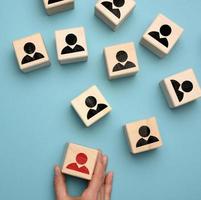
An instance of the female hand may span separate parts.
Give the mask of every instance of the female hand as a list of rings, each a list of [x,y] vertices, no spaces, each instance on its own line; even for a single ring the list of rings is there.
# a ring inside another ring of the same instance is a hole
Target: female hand
[[[66,178],[61,172],[60,168],[57,166],[55,167],[54,188],[55,188],[56,200],[110,200],[111,198],[112,187],[113,177],[113,172],[109,172],[106,176],[107,159],[108,158],[100,153],[99,153],[96,165],[92,179],[89,183],[88,187],[86,188],[80,197],[72,197],[70,196],[66,187]]]

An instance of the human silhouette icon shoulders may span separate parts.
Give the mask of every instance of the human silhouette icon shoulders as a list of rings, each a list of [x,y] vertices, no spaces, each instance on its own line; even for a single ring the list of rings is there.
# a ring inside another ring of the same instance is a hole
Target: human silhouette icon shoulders
[[[121,18],[121,13],[119,8],[123,6],[125,4],[125,0],[113,0],[113,2],[107,1],[102,2],[101,4],[113,14],[118,18]],[[116,7],[118,8],[114,8],[114,6]]]
[[[177,97],[180,103],[182,101],[184,97],[184,93],[188,93],[192,91],[193,90],[193,86],[192,82],[187,80],[185,81],[181,84],[177,81],[175,80],[170,80],[175,92]],[[181,87],[181,91],[180,89]]]
[[[115,72],[131,68],[136,67],[136,66],[133,62],[129,61],[127,61],[128,59],[128,54],[124,51],[118,51],[116,55],[116,58],[119,63],[116,64],[113,68],[113,72]]]
[[[164,26],[163,24],[160,28],[160,31],[159,32],[155,31],[153,31],[148,33],[149,35],[160,43],[164,46],[168,48],[169,44],[168,39],[165,37],[167,37],[171,34],[172,30],[170,26],[166,24]],[[162,36],[162,37],[160,36],[161,34]]]
[[[75,163],[71,163],[66,166],[66,168],[70,169],[71,170],[86,174],[89,174],[89,170],[85,165],[88,159],[87,155],[83,153],[79,153],[79,155],[78,153],[76,157],[76,161]],[[80,167],[77,165],[81,165]]]
[[[77,43],[77,39],[76,35],[71,33],[72,34],[69,34],[67,35],[65,40],[67,44],[68,45],[64,48],[63,49],[61,52],[62,56],[64,54],[68,54],[78,52],[86,50],[80,45],[76,44]]]
[[[48,3],[49,4],[51,4],[63,1],[64,0],[49,0]]]
[[[34,44],[30,42],[26,43],[24,46],[24,50],[27,55],[25,56],[24,57],[21,62],[21,64],[25,64],[33,61],[38,60],[42,58],[44,58],[44,57],[41,53],[37,52],[35,52],[36,48]],[[30,55],[33,54],[32,56]]]
[[[154,143],[159,141],[160,140],[156,137],[149,134],[151,134],[151,131],[149,127],[147,126],[141,126],[139,129],[139,134],[141,137],[138,141],[136,145],[136,147],[139,147]],[[149,139],[144,139],[147,138]]]
[[[98,104],[97,105],[97,101],[96,98],[92,96],[88,96],[85,100],[85,102],[86,106],[90,108],[90,109],[87,114],[87,119],[90,119],[103,110],[108,107],[108,106],[102,103]],[[92,108],[94,107],[97,106],[96,110],[95,107],[93,110]]]

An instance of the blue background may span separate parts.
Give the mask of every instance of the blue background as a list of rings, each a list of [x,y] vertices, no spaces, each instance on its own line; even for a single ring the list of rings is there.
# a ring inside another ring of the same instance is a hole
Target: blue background
[[[201,101],[197,101],[174,110],[169,109],[158,84],[161,79],[191,67],[194,69],[201,83],[201,28],[200,24],[201,12],[201,0],[170,0],[166,1],[160,0],[149,1],[145,0],[138,0],[136,9],[124,24],[115,32],[111,31],[107,26],[94,16],[94,7],[95,1],[89,0],[76,1],[75,9],[70,11],[51,16],[47,16],[43,7],[42,0],[19,0],[17,1],[2,1],[0,9],[1,28],[0,35],[0,53],[1,57],[0,80],[0,199],[11,200],[15,199],[28,200],[49,200],[54,199],[53,184],[53,166],[63,160],[63,153],[66,142],[73,142],[100,149],[109,156],[109,163],[108,170],[113,170],[115,174],[114,180],[113,195],[114,200],[130,199],[179,200],[200,200],[201,192]],[[140,39],[143,33],[160,11],[185,29],[184,34],[171,53],[165,59],[160,59],[139,44]],[[12,41],[37,32],[42,33],[52,62],[52,67],[25,74],[18,70],[12,45]],[[125,123],[145,118],[157,116],[162,137],[165,145],[158,150],[136,155],[131,155],[122,128]],[[126,78],[112,81],[108,80],[102,51],[103,47],[130,41],[135,41],[141,71],[134,77]],[[59,65],[56,56],[54,30],[83,26],[86,30],[89,52],[89,62],[63,66]],[[84,90],[95,84],[97,85],[113,108],[110,114],[90,128],[85,128],[79,118],[70,105],[70,101]],[[86,184],[84,181],[68,177],[68,184],[71,194],[79,194]]]

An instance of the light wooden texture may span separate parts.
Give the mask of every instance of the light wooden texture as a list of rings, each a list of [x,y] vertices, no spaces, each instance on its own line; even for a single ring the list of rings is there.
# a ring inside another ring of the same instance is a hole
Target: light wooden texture
[[[132,43],[128,43],[116,45],[110,47],[106,47],[104,50],[104,52],[107,68],[108,75],[109,79],[114,79],[129,76],[136,74],[139,70],[138,60],[137,57],[135,48],[134,43],[130,42]],[[133,63],[135,67],[128,68],[118,71],[114,71],[116,64],[121,64],[125,66],[128,62],[132,62]],[[128,58],[124,62],[118,61],[118,55],[117,57],[119,51],[123,51],[127,53]]]
[[[60,63],[61,64],[65,64],[72,63],[76,62],[87,61],[88,57],[87,43],[86,42],[85,31],[83,27],[78,27],[80,28],[75,28],[63,30],[56,31],[55,34],[56,40],[57,56]],[[77,38],[76,46],[77,45],[79,45],[83,47],[85,51],[81,51],[67,54],[61,54],[62,50],[66,47],[69,46],[74,49],[75,45],[68,45],[66,42],[66,36],[69,34],[74,34]]]
[[[178,40],[181,36],[183,32],[183,28],[182,28],[166,17],[164,15],[160,14],[159,14],[154,21],[149,27],[144,34],[141,40],[141,44],[146,47],[153,52],[153,53],[162,58],[170,52]],[[154,31],[155,31],[160,33],[160,38],[167,38],[169,44],[168,47],[165,46],[148,34],[153,31]],[[160,28],[164,25],[167,25],[171,27],[171,33],[167,36],[163,36],[160,32]]]
[[[75,144],[70,143],[67,148],[67,149],[63,165],[62,169],[62,173],[73,176],[88,180],[91,180],[92,176],[94,172],[95,167],[98,155],[98,151],[97,150],[82,146]],[[80,164],[77,162],[76,157],[76,156],[80,154],[80,153],[85,154],[87,157],[86,163]],[[78,171],[80,170],[75,170],[71,168],[68,168],[69,165],[73,163],[75,165],[77,165],[78,169],[81,169],[83,166],[88,169],[89,173],[88,174]]]
[[[171,76],[166,78],[160,82],[161,87],[165,95],[167,101],[170,107],[173,108],[181,106],[185,104],[193,101],[201,97],[201,89],[193,69],[189,69]],[[183,93],[183,99],[180,101],[171,82],[171,80],[175,80],[180,84],[179,91]],[[193,85],[193,86],[192,90],[188,92],[184,92],[182,89],[182,83],[184,83],[184,81],[190,81]]]
[[[131,153],[135,154],[147,151],[158,148],[161,146],[162,146],[162,141],[158,127],[155,116],[154,118],[153,116],[152,118],[134,122],[126,124],[125,127],[125,133],[127,137],[131,152]],[[145,139],[147,142],[150,136],[152,136],[156,137],[159,141],[149,144],[144,145],[139,147],[136,147],[136,145],[141,138]],[[139,133],[139,129],[143,126],[148,126],[150,130],[150,135],[146,137],[141,137]]]
[[[88,127],[90,126],[106,115],[112,110],[109,104],[103,96],[99,90],[96,86],[93,86],[91,87],[76,98],[75,99],[71,101],[71,103],[73,107],[82,120],[84,124]],[[94,110],[96,110],[97,109],[99,104],[103,104],[107,106],[101,111],[92,117],[88,119],[87,115],[91,109]],[[92,107],[88,107],[85,102],[88,96],[89,97],[92,96],[96,98],[97,102],[98,103],[94,106]]]
[[[24,71],[22,72],[27,72],[35,70],[50,65],[50,60],[45,46],[44,42],[40,33],[39,33],[26,37],[25,38],[13,41],[13,45],[18,63],[20,70]],[[33,57],[35,53],[39,53],[43,55],[44,57],[24,64],[22,64],[23,57],[28,56]],[[26,53],[24,49],[25,44],[30,42],[33,43],[35,45],[35,49],[34,53],[30,54]]]
[[[131,13],[134,8],[136,4],[134,0],[125,0],[125,4],[121,7],[116,7],[113,5],[114,8],[120,10],[121,16],[120,18],[117,17],[101,4],[103,2],[114,2],[111,0],[98,0],[95,7],[95,15],[101,19],[104,22],[113,30],[115,31],[125,20]]]
[[[48,4],[49,0],[43,0],[46,11],[48,15],[52,15],[57,13],[60,12],[71,9],[75,8],[74,7],[74,0],[62,0],[58,2],[54,3]]]

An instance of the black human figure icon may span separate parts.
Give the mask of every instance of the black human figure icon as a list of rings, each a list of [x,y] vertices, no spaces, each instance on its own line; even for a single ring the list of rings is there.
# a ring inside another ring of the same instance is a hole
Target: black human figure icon
[[[90,119],[91,118],[100,112],[108,107],[107,105],[103,104],[99,104],[97,105],[97,99],[96,98],[92,96],[88,96],[85,100],[85,102],[86,106],[90,108],[90,109],[87,114],[87,119]],[[96,104],[97,106],[97,108],[95,109],[91,109],[96,106]]]
[[[27,55],[23,58],[21,64],[25,64],[33,61],[38,60],[42,58],[44,58],[44,57],[41,53],[37,52],[35,52],[36,48],[34,44],[30,42],[29,42],[24,45],[24,49],[25,53],[30,54],[34,54],[33,56]]]
[[[49,4],[58,3],[56,2],[64,1],[62,0],[49,0],[48,3]]]
[[[170,35],[172,31],[171,27],[169,25],[165,24],[166,25],[162,25],[160,28],[160,31],[159,32],[155,31],[149,32],[148,34],[155,39],[160,43],[166,47],[168,48],[169,44],[168,39],[166,37]],[[160,34],[164,37],[166,38],[162,38],[161,39]]]
[[[139,139],[136,145],[136,147],[139,147],[154,143],[159,141],[159,139],[157,137],[153,136],[150,135],[151,131],[149,127],[147,126],[142,126],[138,129],[140,130],[138,131],[140,136],[143,137],[140,139]],[[145,139],[144,138],[148,137],[149,135],[149,138],[147,140]]]
[[[76,35],[75,35],[71,33],[67,35],[65,40],[68,45],[62,50],[61,54],[66,54],[78,52],[86,50],[83,48],[83,47],[77,44],[75,43],[77,43],[77,39]],[[75,45],[74,47],[69,47],[72,46]]]
[[[116,59],[120,62],[116,64],[113,69],[113,72],[119,71],[135,67],[137,66],[132,62],[130,61],[127,61],[128,58],[128,54],[124,51],[118,51],[116,55]],[[126,64],[123,64],[124,63]]]
[[[101,4],[113,14],[118,18],[121,18],[121,13],[119,8],[123,6],[125,4],[125,0],[113,0],[113,3],[108,1],[105,1],[101,3]],[[113,5],[116,7],[118,8],[113,8]]]
[[[188,93],[192,91],[193,90],[193,86],[192,82],[187,80],[185,81],[181,84],[177,81],[175,80],[171,80],[171,83],[173,87],[179,101],[180,102],[182,101],[184,97],[184,93]],[[181,91],[180,89],[181,86]]]

